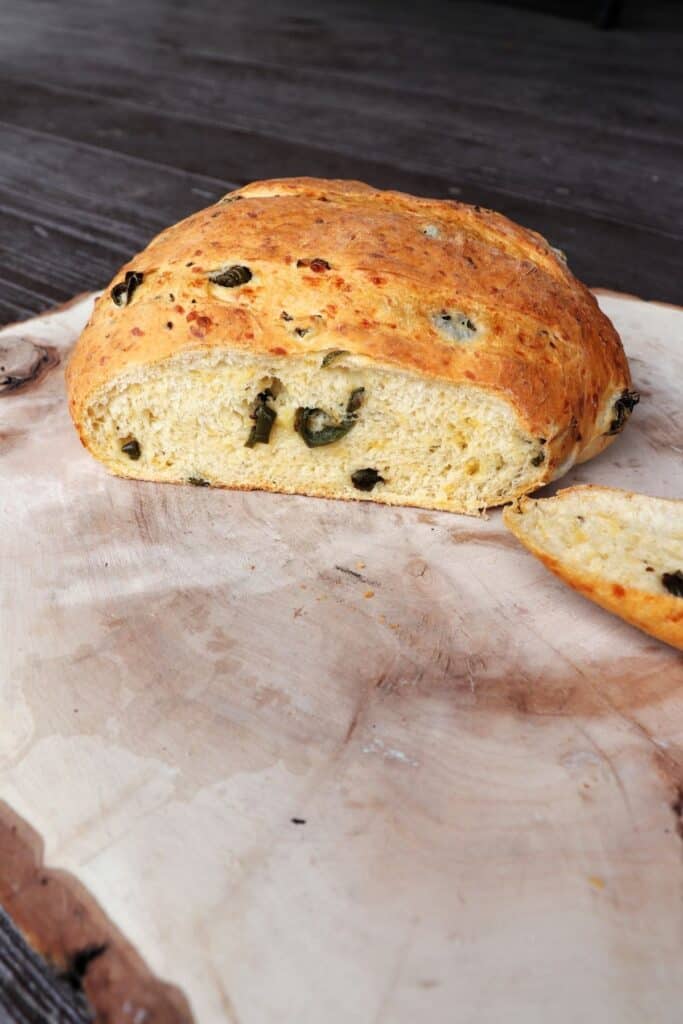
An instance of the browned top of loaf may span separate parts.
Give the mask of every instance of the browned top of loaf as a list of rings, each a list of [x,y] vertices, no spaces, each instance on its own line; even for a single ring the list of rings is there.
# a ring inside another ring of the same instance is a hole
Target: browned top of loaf
[[[618,336],[588,290],[577,281],[543,238],[494,212],[448,200],[420,198],[393,191],[381,191],[359,182],[296,178],[253,183],[161,233],[116,275],[115,284],[128,269],[144,272],[144,280],[125,309],[113,305],[108,288],[99,300],[74,353],[68,372],[71,407],[77,423],[90,393],[120,373],[191,349],[221,346],[279,355],[343,348],[387,365],[454,382],[475,382],[512,400],[530,432],[540,434],[575,420],[575,434],[587,446],[594,432],[596,411],[605,396],[629,385],[628,369]],[[431,319],[442,310],[460,310],[483,330],[476,339],[462,343],[444,338]],[[231,263],[250,267],[254,278],[238,288],[220,288],[209,283],[208,273]]]

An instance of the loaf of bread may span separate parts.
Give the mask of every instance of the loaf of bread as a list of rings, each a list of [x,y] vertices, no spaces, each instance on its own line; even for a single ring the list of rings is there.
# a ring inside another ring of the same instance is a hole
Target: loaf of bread
[[[620,339],[588,290],[573,277],[562,258],[542,237],[491,211],[455,202],[418,198],[353,182],[301,178],[252,183],[161,233],[121,271],[99,300],[70,360],[68,383],[71,413],[84,445],[115,474],[131,478],[362,499],[471,513],[525,494],[601,451],[622,428],[636,401]]]
[[[621,490],[596,486],[578,486],[562,490],[554,497],[535,500],[524,498],[503,512],[504,522],[520,541],[553,572],[572,587],[598,604],[648,633],[683,650],[683,501],[661,499]]]

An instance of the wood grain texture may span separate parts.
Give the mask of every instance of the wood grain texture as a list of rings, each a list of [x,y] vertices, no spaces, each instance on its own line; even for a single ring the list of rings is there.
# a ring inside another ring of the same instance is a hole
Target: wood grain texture
[[[0,1020],[5,1024],[33,1024],[40,1021],[49,1021],[53,1024],[89,1024],[92,1018],[82,995],[79,991],[75,992],[69,984],[56,978],[43,961],[31,948],[4,911],[0,907]]]
[[[360,178],[378,186],[462,199],[497,209],[541,232],[566,252],[578,275],[588,282],[663,300],[680,301],[682,69],[683,11],[673,3],[626,4],[620,30],[601,34],[586,22],[494,4],[432,0],[420,5],[303,0],[294,11],[285,1],[183,4],[168,0],[103,2],[46,4],[36,0],[3,0],[0,19],[0,322],[15,320],[109,279],[128,255],[144,246],[154,233],[236,185],[255,178],[303,174]]]
[[[201,1024],[313,1024],[511,1021],[568,1024],[581,1020],[674,1024],[680,1016],[681,855],[680,788],[683,783],[683,657],[563,588],[503,530],[498,511],[480,522],[451,515],[263,494],[129,483],[109,477],[79,446],[66,411],[59,367],[30,388],[0,397],[0,492],[2,505],[0,622],[0,796],[44,838],[46,864],[73,872],[157,975],[181,987]],[[605,455],[571,472],[565,483],[596,481],[680,498],[680,311],[612,296],[599,299],[622,334],[642,400],[626,432]],[[7,330],[0,340],[28,338],[66,354],[90,309],[87,302]]]

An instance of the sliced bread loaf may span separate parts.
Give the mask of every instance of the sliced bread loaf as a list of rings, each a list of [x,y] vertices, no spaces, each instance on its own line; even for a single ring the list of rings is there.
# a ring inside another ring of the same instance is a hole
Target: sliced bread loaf
[[[605,448],[624,425],[636,401],[620,339],[594,299],[545,240],[488,209],[377,190],[361,183],[300,178],[251,184],[162,233],[124,267],[100,299],[70,361],[68,383],[71,412],[84,445],[115,474],[135,478],[360,499],[473,513],[530,491]]]

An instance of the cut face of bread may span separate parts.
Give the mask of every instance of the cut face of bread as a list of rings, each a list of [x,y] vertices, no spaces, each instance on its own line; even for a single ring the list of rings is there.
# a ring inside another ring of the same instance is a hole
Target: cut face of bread
[[[524,497],[516,506],[504,509],[504,522],[520,541],[552,571],[579,592],[645,631],[683,650],[683,501],[660,499],[621,490],[594,486],[583,486],[565,489],[552,498],[533,500]]]
[[[593,299],[543,239],[492,212],[455,203],[383,192],[357,182],[289,179],[250,185],[160,234],[120,272],[100,299],[75,349],[67,373],[71,413],[84,445],[116,474],[150,480],[272,490],[413,505],[471,513],[528,492],[606,447],[623,427],[637,399],[618,336]]]
[[[136,373],[130,373],[101,389],[86,409],[84,422],[92,452],[120,475],[167,481],[184,481],[349,498],[371,498],[390,503],[474,512],[534,486],[542,473],[545,446],[522,430],[509,404],[484,390],[378,368],[362,358],[331,352],[294,358],[260,357],[215,348],[208,353],[187,352]]]

